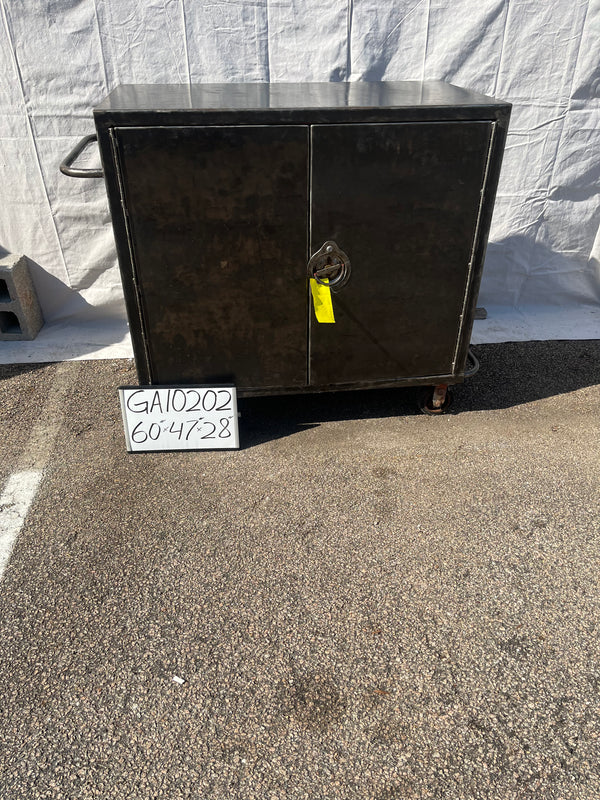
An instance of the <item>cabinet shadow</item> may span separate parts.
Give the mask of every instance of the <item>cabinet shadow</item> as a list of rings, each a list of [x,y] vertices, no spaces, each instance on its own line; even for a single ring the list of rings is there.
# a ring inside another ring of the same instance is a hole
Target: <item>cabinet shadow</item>
[[[479,345],[472,348],[481,365],[478,374],[454,388],[454,402],[448,413],[455,415],[467,412],[503,409],[570,392],[593,385],[600,385],[600,340],[560,341],[526,342]],[[418,403],[422,387],[403,388],[241,399],[237,402],[241,413],[240,428],[241,448],[247,448],[288,436],[330,421],[356,420],[420,414]]]

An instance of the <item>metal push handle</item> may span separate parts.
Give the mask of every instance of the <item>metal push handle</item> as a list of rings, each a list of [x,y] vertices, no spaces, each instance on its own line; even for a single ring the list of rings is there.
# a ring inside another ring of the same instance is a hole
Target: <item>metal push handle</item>
[[[76,168],[71,168],[73,163],[90,143],[97,140],[97,134],[90,134],[81,139],[78,143],[69,153],[64,159],[60,165],[60,171],[67,176],[79,178],[103,178],[104,174],[102,169]]]

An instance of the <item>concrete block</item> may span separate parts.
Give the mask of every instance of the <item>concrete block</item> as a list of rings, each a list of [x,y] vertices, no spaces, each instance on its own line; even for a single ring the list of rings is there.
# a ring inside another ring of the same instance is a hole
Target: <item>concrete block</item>
[[[26,256],[9,255],[0,260],[0,341],[21,340],[33,340],[43,325],[43,319],[36,293],[30,274]]]

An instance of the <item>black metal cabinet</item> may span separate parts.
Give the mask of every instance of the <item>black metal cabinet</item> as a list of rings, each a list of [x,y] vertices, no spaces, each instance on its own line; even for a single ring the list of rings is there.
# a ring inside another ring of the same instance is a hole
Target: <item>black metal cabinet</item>
[[[94,111],[140,381],[144,383],[235,383],[240,394],[265,394],[377,385],[454,383],[462,381],[510,106],[442,82],[370,84],[260,84],[145,87],[127,86],[118,88]],[[306,268],[311,255],[332,240],[349,259],[347,280],[332,292],[335,324],[316,322]]]

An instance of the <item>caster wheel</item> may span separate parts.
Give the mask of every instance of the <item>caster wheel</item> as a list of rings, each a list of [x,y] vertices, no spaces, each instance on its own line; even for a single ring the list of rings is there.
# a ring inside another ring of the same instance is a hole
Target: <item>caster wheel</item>
[[[422,395],[419,401],[419,408],[421,412],[427,415],[438,416],[444,414],[449,409],[452,404],[453,399],[453,395],[449,388],[447,389],[442,404],[438,407],[434,406],[433,401],[434,397],[435,387],[429,387]]]

